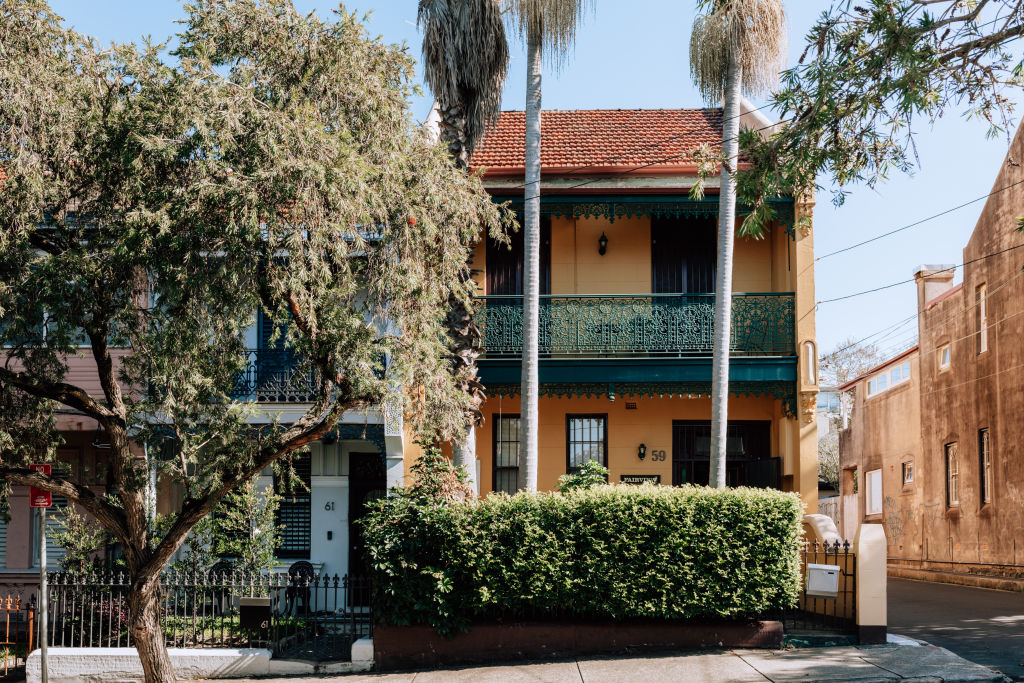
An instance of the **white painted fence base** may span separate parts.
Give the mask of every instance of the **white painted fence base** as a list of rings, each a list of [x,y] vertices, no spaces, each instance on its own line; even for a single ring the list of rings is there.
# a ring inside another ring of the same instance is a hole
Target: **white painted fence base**
[[[254,676],[360,672],[370,670],[373,665],[372,639],[363,638],[352,645],[353,662],[316,662],[293,660],[275,660],[268,649],[240,649],[220,648],[198,649],[168,649],[178,680],[187,680],[250,677]],[[143,681],[143,672],[135,648],[63,648],[51,647],[48,651],[49,683],[115,683]],[[29,657],[26,664],[26,676],[28,683],[39,683],[41,679],[41,654],[37,649]]]

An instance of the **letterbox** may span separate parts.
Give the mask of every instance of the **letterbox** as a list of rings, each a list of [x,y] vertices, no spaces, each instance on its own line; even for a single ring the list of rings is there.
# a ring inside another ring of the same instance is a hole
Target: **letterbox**
[[[269,629],[271,617],[271,599],[268,597],[241,597],[239,600],[239,624],[244,629],[249,629],[264,630]]]
[[[838,594],[838,584],[840,572],[840,567],[836,565],[814,564],[807,564],[806,595],[810,597],[836,598]]]

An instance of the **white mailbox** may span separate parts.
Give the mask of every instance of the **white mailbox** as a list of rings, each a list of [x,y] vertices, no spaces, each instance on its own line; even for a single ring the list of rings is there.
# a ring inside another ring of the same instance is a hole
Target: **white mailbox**
[[[838,586],[840,567],[836,565],[814,564],[807,564],[806,595],[810,597],[836,598],[838,594]]]

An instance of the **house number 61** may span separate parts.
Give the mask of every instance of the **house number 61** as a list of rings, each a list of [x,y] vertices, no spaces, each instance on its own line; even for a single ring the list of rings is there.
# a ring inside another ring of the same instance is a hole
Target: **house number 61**
[[[328,501],[330,502],[326,502],[324,507],[325,511],[334,511],[335,509],[335,502],[333,501]]]

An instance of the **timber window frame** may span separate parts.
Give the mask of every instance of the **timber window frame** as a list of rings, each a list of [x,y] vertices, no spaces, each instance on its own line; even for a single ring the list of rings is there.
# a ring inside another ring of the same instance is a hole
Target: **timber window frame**
[[[951,363],[951,349],[950,344],[941,345],[938,350],[938,368],[940,372],[950,369]]]
[[[882,472],[881,468],[865,472],[865,516],[881,515],[883,511]]]
[[[979,483],[980,487],[979,492],[980,506],[984,506],[992,502],[992,468],[991,445],[990,431],[988,427],[979,429],[978,434],[979,476]]]
[[[913,460],[908,461],[901,462],[901,479],[903,487],[909,487],[913,486],[914,478],[914,469]]]
[[[867,397],[873,397],[886,391],[901,385],[907,382],[911,379],[911,363],[909,359],[900,363],[888,367],[872,376],[867,382]]]
[[[959,507],[960,502],[959,498],[960,490],[959,455],[959,446],[957,442],[951,442],[944,445],[946,481],[946,503],[948,508]]]
[[[977,335],[977,354],[980,355],[984,353],[988,350],[988,317],[987,286],[983,284],[976,287],[976,313]]]
[[[492,447],[493,460],[492,473],[492,490],[513,494],[519,490],[519,474],[520,470],[519,455],[519,448],[521,437],[520,431],[521,425],[519,414],[503,414],[494,416]],[[514,460],[515,465],[508,464]]]
[[[578,472],[581,466],[587,461],[594,461],[607,468],[608,452],[608,413],[601,414],[566,414],[566,472],[570,474]],[[593,457],[595,450],[598,457]]]

